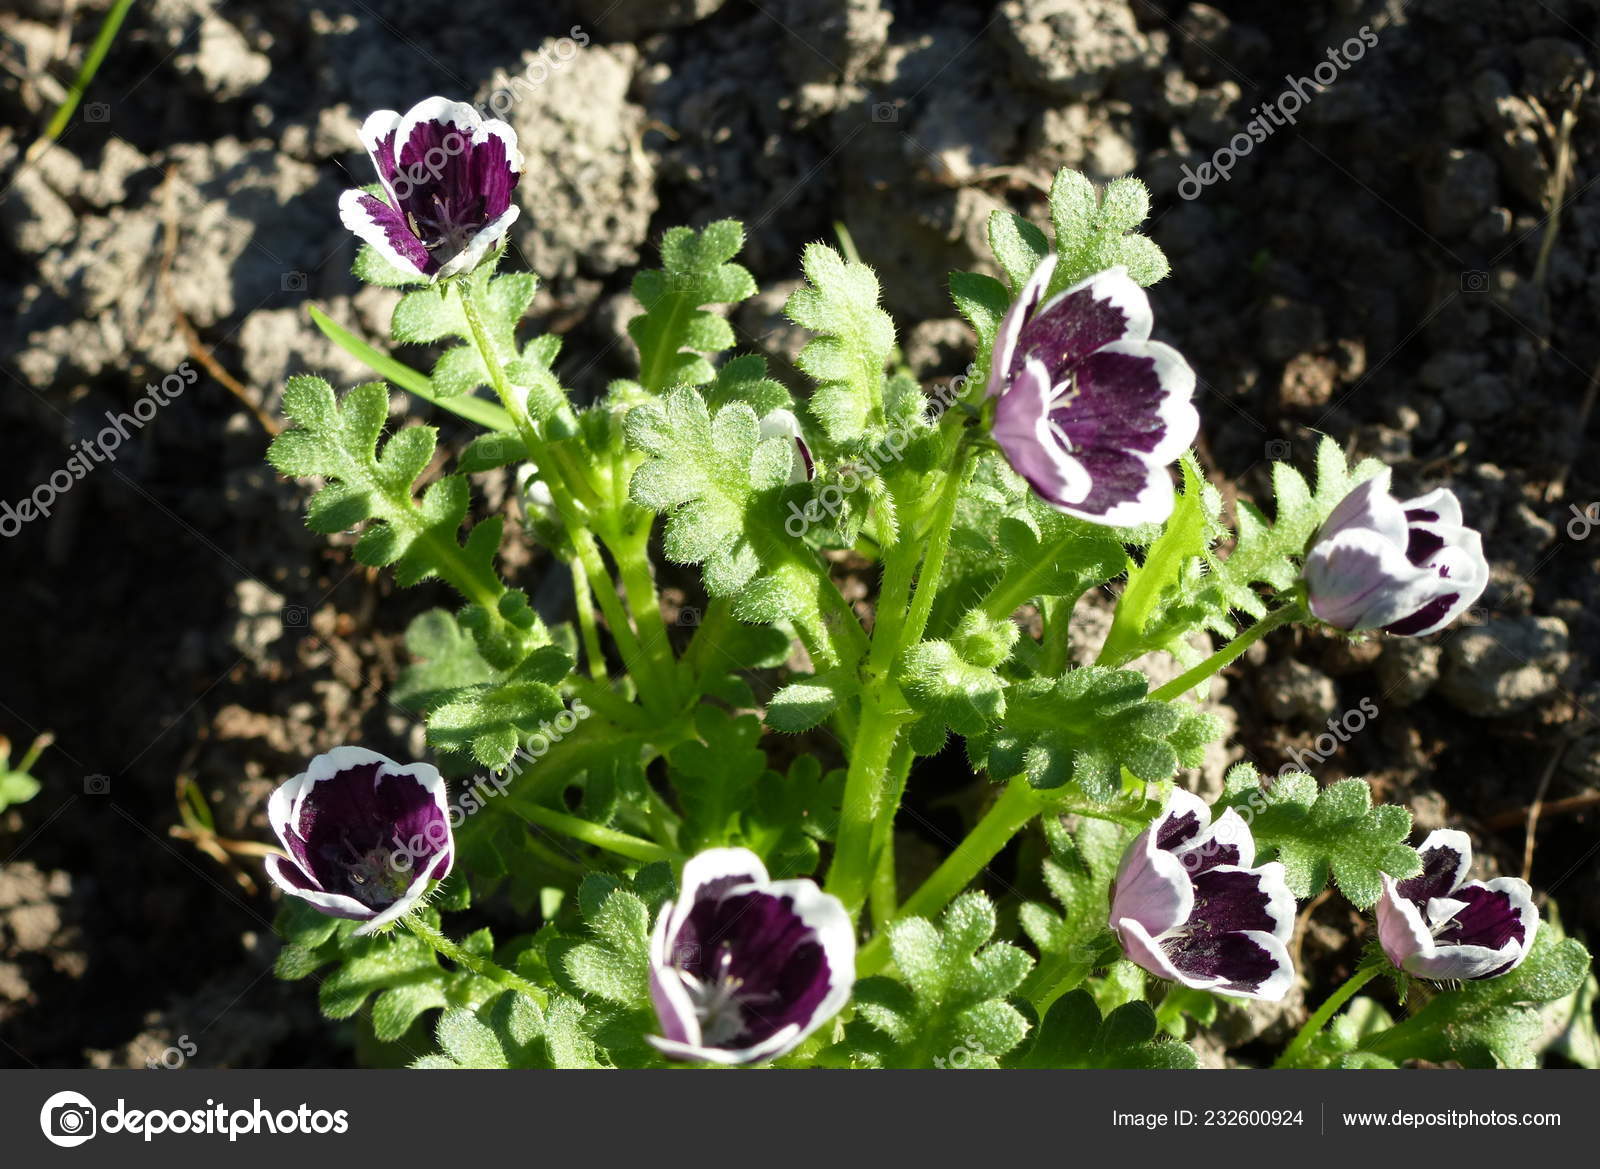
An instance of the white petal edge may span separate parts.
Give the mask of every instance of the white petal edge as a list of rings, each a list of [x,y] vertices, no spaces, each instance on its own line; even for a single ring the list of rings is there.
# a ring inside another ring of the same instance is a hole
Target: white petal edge
[[[334,916],[355,920],[367,920],[372,914],[372,910],[349,896],[331,893],[318,889],[305,889],[295,884],[280,872],[282,866],[294,866],[292,861],[276,855],[265,857],[265,867],[270,879],[287,894],[306,901],[315,907]]]
[[[1447,892],[1453,892],[1467,881],[1472,862],[1472,843],[1470,835],[1460,830],[1448,828],[1432,830],[1416,848],[1419,855],[1434,849],[1444,849],[1456,855],[1456,861],[1452,878]]]
[[[1152,359],[1163,396],[1157,413],[1165,426],[1165,434],[1152,451],[1138,454],[1140,459],[1150,464],[1164,467],[1174,461],[1193,445],[1199,430],[1199,414],[1192,401],[1198,381],[1193,368],[1177,350],[1163,342],[1147,340],[1126,340],[1109,343],[1096,351]]]
[[[686,862],[683,868],[679,895],[667,927],[666,936],[675,939],[695,904],[700,888],[709,882],[735,877],[741,885],[766,885],[769,880],[767,870],[757,855],[745,848],[714,848],[700,852]]]
[[[414,273],[419,276],[426,275],[414,262],[397,251],[389,241],[387,231],[382,224],[378,223],[361,203],[361,199],[367,195],[366,191],[351,189],[341,193],[338,206],[342,225],[364,242],[368,243],[392,266],[403,272]]]
[[[1022,327],[1031,316],[1051,278],[1057,263],[1057,256],[1052,251],[1041,261],[1024,285],[1002,319],[992,345],[989,377],[986,393],[987,398],[999,396],[1006,387],[1006,377],[1013,358]]]
[[[506,232],[519,216],[521,208],[513,202],[508,208],[474,235],[463,249],[443,265],[430,279],[431,284],[442,279],[475,269],[484,258],[503,238]]]
[[[395,110],[383,109],[375,111],[366,118],[359,130],[359,136],[382,186],[387,194],[390,205],[397,208],[398,202],[391,183],[378,162],[377,147],[379,139],[394,132],[398,143],[397,132],[403,117]]]
[[[1147,293],[1130,277],[1126,266],[1115,265],[1090,276],[1064,289],[1039,306],[1033,316],[1043,316],[1066,298],[1087,289],[1094,300],[1109,303],[1123,313],[1126,323],[1122,336],[1101,349],[1117,344],[1148,341],[1153,328],[1153,313]]]
[[[772,882],[760,888],[763,893],[791,899],[793,912],[815,933],[829,967],[829,990],[814,1010],[809,1022],[802,1026],[785,1051],[799,1043],[836,1015],[850,999],[855,981],[856,945],[854,926],[840,899],[822,891],[814,881],[802,878]]]
[[[525,166],[525,159],[519,147],[516,132],[509,124],[500,119],[488,118],[474,132],[472,140],[474,145],[485,144],[490,137],[498,138],[504,143],[508,161],[513,173],[521,174]]]

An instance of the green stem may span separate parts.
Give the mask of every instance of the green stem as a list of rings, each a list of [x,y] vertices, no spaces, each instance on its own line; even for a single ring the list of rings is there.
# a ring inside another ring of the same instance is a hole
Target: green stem
[[[974,448],[967,446],[958,452],[955,462],[948,473],[945,484],[926,531],[927,548],[918,577],[916,590],[900,640],[902,647],[914,645],[921,640],[937,593],[954,521],[954,516]]]
[[[650,841],[624,833],[527,801],[518,800],[512,804],[518,814],[532,823],[598,848],[630,859],[648,863],[658,861],[673,861],[679,859],[677,854]]]
[[[888,767],[889,779],[885,793],[885,811],[876,818],[873,828],[872,853],[874,859],[874,874],[869,894],[873,922],[881,924],[893,919],[898,903],[894,853],[894,825],[915,756],[907,739],[899,739],[891,756]]]
[[[616,591],[562,469],[566,465],[557,458],[528,413],[525,400],[509,384],[466,281],[460,279],[454,283],[467,324],[487,370],[492,386],[510,415],[530,457],[538,467],[550,492],[555,508],[581,562],[597,598],[630,672],[643,683],[641,697],[647,705],[662,711],[671,709],[672,689],[655,671],[654,662],[644,651],[617,598]]]
[[[570,565],[573,584],[577,617],[590,676],[595,682],[604,683],[607,678],[607,671],[599,639],[591,591],[586,569],[580,559],[574,559]]]
[[[834,856],[827,878],[826,889],[840,899],[854,916],[865,901],[873,870],[873,841],[891,755],[902,727],[902,717],[886,705],[882,688],[875,688],[864,696],[862,713],[848,767]]]
[[[1305,611],[1300,602],[1296,600],[1268,614],[1205,660],[1150,693],[1150,700],[1164,701],[1176,698],[1217,673],[1239,657],[1244,651],[1270,631],[1304,617]]]
[[[896,920],[912,917],[931,918],[956,897],[1033,817],[1041,808],[1040,799],[1024,779],[1012,779],[1001,796],[969,834],[924,883],[899,909]],[[859,978],[878,972],[888,962],[887,935],[880,924],[871,940],[858,955],[857,970]]]
[[[1382,962],[1370,962],[1360,967],[1308,1020],[1279,1058],[1274,1064],[1274,1068],[1285,1068],[1294,1066],[1334,1016],[1354,995],[1383,969]]]
[[[542,1007],[548,1002],[546,992],[486,958],[463,949],[425,921],[414,912],[403,919],[405,926],[416,936],[429,945],[440,955],[454,963],[484,978],[524,995]]]

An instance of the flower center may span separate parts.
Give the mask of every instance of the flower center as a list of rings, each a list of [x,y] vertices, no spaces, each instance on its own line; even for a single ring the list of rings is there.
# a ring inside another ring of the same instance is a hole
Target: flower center
[[[410,873],[399,869],[394,862],[394,850],[378,846],[363,850],[356,848],[347,835],[343,838],[347,858],[342,862],[354,897],[370,907],[381,909],[393,904],[406,890],[410,882]]]
[[[703,1045],[716,1046],[733,1040],[747,1029],[744,1006],[776,997],[772,992],[756,994],[745,990],[744,980],[732,973],[732,951],[727,943],[722,943],[715,958],[712,971],[701,977],[680,968],[679,973],[700,1023]]]
[[[432,212],[425,209],[420,215],[415,211],[407,211],[407,222],[412,232],[429,251],[443,250],[448,258],[463,249],[481,225],[461,221],[453,214],[445,200],[437,193],[431,194]]]

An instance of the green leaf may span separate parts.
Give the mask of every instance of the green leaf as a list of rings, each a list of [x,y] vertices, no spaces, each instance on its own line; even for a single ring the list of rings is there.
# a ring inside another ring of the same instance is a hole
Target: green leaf
[[[437,390],[428,377],[374,348],[346,330],[313,305],[308,310],[319,330],[342,349],[365,364],[376,373],[416,396],[488,429],[515,433],[515,425],[507,412],[499,405],[468,395]]]
[[[698,390],[678,389],[627,413],[625,427],[628,443],[648,456],[633,473],[630,488],[634,503],[667,516],[662,551],[673,562],[701,565],[705,586],[711,597],[731,597],[734,617],[744,621],[770,623],[787,618],[795,622],[811,645],[840,636],[860,636],[859,625],[825,625],[820,606],[817,560],[811,550],[784,530],[787,514],[782,501],[792,466],[792,444],[782,436],[761,438],[756,413],[744,402],[734,402],[711,414]]]
[[[1050,251],[1049,243],[1041,230],[1015,213],[998,209],[990,213],[987,228],[991,248],[1010,285],[1013,300],[1020,291]]]
[[[1275,777],[1269,785],[1259,779],[1254,766],[1243,762],[1230,769],[1218,809],[1235,807],[1249,824],[1258,847],[1258,860],[1276,859],[1284,864],[1289,889],[1300,901],[1316,896],[1331,878],[1350,902],[1363,910],[1376,902],[1382,891],[1382,873],[1399,880],[1414,876],[1421,870],[1421,858],[1405,842],[1412,826],[1410,811],[1394,805],[1372,806],[1370,786],[1362,779],[1346,779],[1321,790],[1310,775],[1295,773]]]
[[[950,273],[949,283],[952,299],[957,309],[973,328],[979,342],[973,366],[979,370],[988,370],[993,344],[1001,322],[1010,305],[1012,299],[1004,284],[992,277],[977,273],[958,271]]]
[[[705,305],[737,303],[756,293],[756,283],[746,268],[730,262],[744,245],[743,227],[737,220],[727,219],[714,222],[698,233],[684,226],[668,230],[661,244],[662,269],[640,271],[633,280],[632,291],[646,311],[629,322],[628,331],[640,350],[640,385],[657,394],[673,387],[699,385],[711,381],[715,373],[705,356],[733,347],[735,338],[725,318],[704,310]]]
[[[860,677],[853,671],[842,669],[795,679],[774,694],[767,707],[765,721],[772,729],[787,733],[799,733],[821,725],[839,705],[861,691]]]
[[[982,666],[965,659],[951,643],[944,641],[927,641],[910,648],[902,656],[898,671],[898,682],[913,705],[959,734],[970,736],[981,734],[1006,713],[1005,685],[993,667]]]
[[[737,836],[739,815],[750,805],[759,783],[768,782],[766,756],[759,746],[761,723],[753,714],[734,717],[713,706],[700,706],[693,716],[698,740],[676,746],[668,757],[674,789],[686,814],[679,841],[690,852],[726,844]]]
[[[1069,832],[1059,817],[1046,816],[1043,822],[1051,853],[1042,866],[1044,883],[1061,907],[1059,914],[1042,904],[1028,901],[1019,909],[1019,924],[1041,954],[1040,962],[1023,988],[1024,995],[1044,1010],[1058,995],[1075,987],[1088,974],[1120,957],[1120,949],[1108,927],[1110,887],[1121,861],[1128,834],[1119,824],[1085,817],[1074,834]]]
[[[361,243],[351,272],[363,282],[384,287],[407,287],[426,284],[427,278],[413,271],[406,271],[394,266],[385,257],[369,244]]]
[[[630,890],[618,888],[609,891],[593,912],[587,915],[586,923],[593,940],[580,943],[565,952],[562,959],[567,973],[575,985],[585,993],[624,1007],[642,1009],[649,1008],[649,961],[650,915],[645,903]]]
[[[1057,291],[1116,265],[1125,266],[1134,282],[1145,287],[1163,278],[1171,268],[1159,247],[1146,237],[1133,233],[1149,213],[1149,195],[1142,182],[1129,176],[1110,182],[1097,199],[1094,187],[1084,175],[1063,167],[1056,175],[1049,199],[1059,261],[1048,292]]]
[[[895,343],[892,318],[878,305],[879,287],[871,268],[858,262],[848,262],[828,246],[812,242],[803,252],[802,264],[808,284],[791,294],[785,310],[791,321],[815,334],[797,358],[796,365],[818,383],[808,406],[830,441],[839,446],[861,448],[882,439],[885,431],[884,372]]]
[[[786,776],[770,770],[761,775],[754,797],[741,822],[741,842],[762,857],[770,871],[796,876],[812,873],[820,861],[818,842],[832,841],[837,831],[843,797],[845,771],[839,768],[825,773],[814,755],[800,755],[790,765]]]
[[[1185,1044],[1157,1036],[1157,1019],[1149,1004],[1133,1001],[1115,1009],[1103,1019],[1093,996],[1080,988],[1060,997],[1040,1022],[1035,1042],[1020,1059],[1007,1066],[1036,1069],[1128,1068],[1135,1069],[1192,1069],[1199,1066],[1194,1051]]]
[[[1557,938],[1553,931],[1541,930],[1528,957],[1514,971],[1499,977],[1466,983],[1459,989],[1439,992],[1420,1010],[1392,1028],[1373,1037],[1364,1044],[1365,1051],[1397,1062],[1414,1059],[1437,1063],[1452,1061],[1471,1067],[1533,1068],[1547,1041],[1547,1031],[1539,1006],[1574,993],[1589,975],[1591,959],[1584,947],[1574,939]]]
[[[856,984],[856,1019],[848,1026],[844,1042],[832,1055],[857,1065],[887,1067],[998,1067],[1000,1058],[1023,1041],[1028,1029],[1027,1020],[1005,999],[1025,978],[1033,962],[1021,949],[1004,942],[989,942],[997,926],[993,906],[982,894],[971,892],[952,902],[937,926],[922,918],[909,918],[889,926],[889,942],[899,979],[875,978]]]
[[[456,690],[451,699],[438,705],[428,717],[427,737],[429,744],[446,751],[469,752],[479,763],[493,771],[504,770],[514,757],[523,738],[539,732],[544,723],[565,709],[557,691],[545,682],[526,681],[497,685],[487,685]]]
[[[985,767],[996,781],[1022,775],[1036,788],[1053,789],[1074,781],[1089,798],[1105,803],[1121,792],[1123,768],[1139,779],[1154,782],[1170,778],[1181,763],[1173,736],[1183,738],[1188,709],[1180,704],[1147,700],[1147,679],[1138,672],[1087,667],[1069,670],[1060,677],[1030,679],[1012,684],[1008,690],[1006,722],[985,737],[968,740],[973,765]]]

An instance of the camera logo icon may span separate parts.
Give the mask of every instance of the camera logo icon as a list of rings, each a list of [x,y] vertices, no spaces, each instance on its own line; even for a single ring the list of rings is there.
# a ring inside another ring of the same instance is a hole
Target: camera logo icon
[[[84,1095],[73,1091],[61,1091],[48,1098],[41,1109],[40,1123],[44,1136],[52,1143],[61,1147],[75,1147],[93,1138],[97,1132],[97,1109]]]
[[[111,782],[109,775],[100,773],[84,776],[84,794],[92,796],[101,796],[110,794]]]
[[[92,123],[107,123],[110,118],[110,107],[108,103],[100,102],[91,102],[83,105],[83,117],[85,122]]]
[[[1471,293],[1484,292],[1488,290],[1490,281],[1488,272],[1481,270],[1465,270],[1460,275],[1460,290],[1464,293]]]
[[[892,102],[879,102],[872,105],[871,112],[871,121],[875,123],[897,123],[899,111],[896,104]]]
[[[281,274],[280,283],[282,292],[305,292],[308,287],[308,275],[302,271],[290,271]]]

